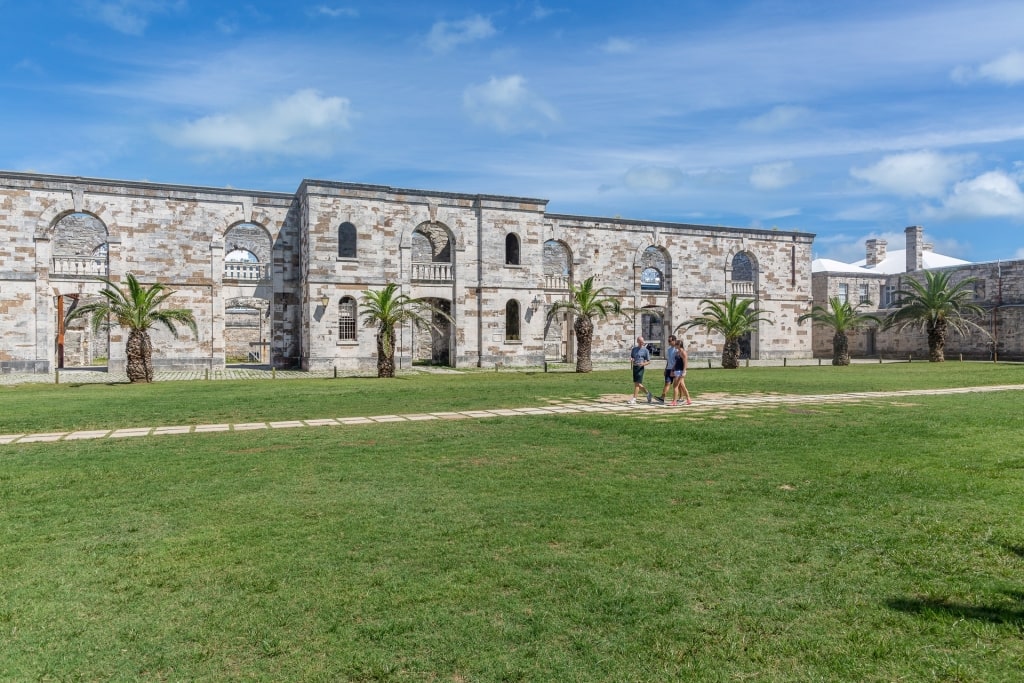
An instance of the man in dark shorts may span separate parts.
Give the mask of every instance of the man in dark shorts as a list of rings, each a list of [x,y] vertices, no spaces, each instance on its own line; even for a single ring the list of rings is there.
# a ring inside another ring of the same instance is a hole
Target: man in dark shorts
[[[638,336],[636,340],[636,346],[633,347],[630,352],[632,371],[634,385],[632,398],[627,402],[632,405],[636,403],[637,397],[641,388],[646,394],[647,403],[652,403],[652,395],[643,384],[644,369],[651,359],[650,353],[645,344],[642,336]]]

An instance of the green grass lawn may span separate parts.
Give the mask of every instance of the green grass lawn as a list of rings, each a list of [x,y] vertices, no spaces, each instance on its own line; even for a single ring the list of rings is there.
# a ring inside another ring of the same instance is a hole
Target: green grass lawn
[[[694,413],[654,411],[335,427],[0,446],[0,680],[531,681],[1017,681],[1024,666],[1024,452],[1019,391]],[[803,369],[692,373],[694,392],[824,392],[829,384],[845,390],[1019,383],[1018,368],[921,364],[885,373]],[[395,381],[277,382],[271,388],[303,410],[320,405],[328,414],[425,411],[434,405],[429,389],[413,378]],[[476,408],[627,391],[621,376],[523,376],[504,374],[440,379],[450,401]],[[132,393],[147,407],[167,402],[173,424],[200,412],[204,401],[227,406],[217,382],[97,388],[96,397]],[[20,421],[27,406],[94,388],[53,388],[0,393]],[[269,383],[253,382],[255,412],[270,406]],[[189,386],[194,392],[190,407],[176,405]],[[84,406],[65,415],[82,421]]]
[[[104,384],[19,385],[0,387],[0,434],[141,426],[244,422],[536,406],[569,400],[626,399],[633,390],[628,366],[619,371],[606,371],[587,374],[522,372],[410,375],[391,380],[366,378],[241,381],[196,381],[160,382],[148,385]],[[690,372],[687,384],[696,399],[705,394],[791,393],[806,394],[1002,384],[1024,384],[1024,364],[960,363],[923,363],[779,368],[697,369]],[[657,366],[646,374],[651,387],[660,390],[661,371]]]

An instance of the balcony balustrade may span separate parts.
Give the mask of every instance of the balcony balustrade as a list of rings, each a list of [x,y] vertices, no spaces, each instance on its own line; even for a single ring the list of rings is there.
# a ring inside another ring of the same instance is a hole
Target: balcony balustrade
[[[544,288],[548,290],[552,290],[569,291],[570,278],[568,276],[560,275],[545,275]]]
[[[230,279],[248,281],[258,281],[266,278],[267,269],[266,264],[246,262],[225,262],[224,267],[224,279]]]
[[[61,277],[106,277],[108,273],[108,265],[106,257],[55,256],[52,260],[51,275]]]
[[[751,281],[733,281],[731,284],[731,293],[738,296],[747,297],[754,297],[754,283]]]
[[[411,277],[412,281],[446,282],[451,282],[453,279],[453,271],[452,264],[440,262],[428,262],[424,263],[413,263]]]

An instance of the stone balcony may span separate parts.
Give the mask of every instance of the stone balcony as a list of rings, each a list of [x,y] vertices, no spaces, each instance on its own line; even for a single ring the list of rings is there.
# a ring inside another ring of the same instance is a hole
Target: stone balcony
[[[225,262],[224,267],[224,280],[254,281],[260,281],[267,277],[267,264],[244,262]]]
[[[411,263],[411,280],[417,282],[452,282],[454,277],[452,264],[440,262],[427,262],[423,263]]]
[[[544,277],[544,289],[549,290],[564,291],[568,291],[570,287],[570,280],[569,276],[559,275],[546,275]]]
[[[742,297],[751,298],[755,296],[754,283],[751,281],[733,281],[731,284],[731,294]]]
[[[58,256],[52,258],[51,277],[77,278],[108,277],[108,263],[106,257]]]

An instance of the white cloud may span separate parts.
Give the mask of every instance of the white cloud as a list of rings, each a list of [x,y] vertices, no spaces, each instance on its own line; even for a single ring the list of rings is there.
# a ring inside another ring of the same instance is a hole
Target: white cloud
[[[986,80],[1009,85],[1013,85],[1024,81],[1024,52],[1013,50],[994,60],[983,64],[975,68],[964,66],[957,66],[950,75],[955,82],[966,84],[976,80]]]
[[[325,16],[331,18],[336,18],[343,17],[354,18],[359,16],[358,10],[350,7],[336,7],[324,5],[318,5],[309,9],[308,14],[312,16]]]
[[[761,190],[771,190],[784,188],[794,183],[799,179],[799,175],[791,161],[760,165],[754,167],[749,177],[750,184],[755,188]]]
[[[492,127],[503,133],[510,133],[528,130],[545,130],[559,119],[557,110],[543,99],[528,89],[524,78],[519,75],[513,75],[503,78],[491,77],[487,83],[466,87],[463,96],[463,108],[475,123]]]
[[[632,167],[624,176],[624,180],[626,187],[634,191],[663,193],[673,190],[681,184],[684,178],[683,174],[678,168],[649,165]]]
[[[632,42],[622,38],[612,37],[606,41],[602,47],[603,51],[609,54],[627,54],[633,52],[635,48]]]
[[[1023,247],[1019,249],[1014,253],[1013,259],[1024,259],[1024,247]]]
[[[187,4],[184,0],[87,0],[81,4],[87,15],[115,30],[128,35],[141,36],[145,31],[152,15],[184,10]]]
[[[810,117],[811,111],[804,107],[788,105],[777,105],[762,115],[741,122],[741,128],[758,133],[769,133],[796,127],[806,122]]]
[[[913,196],[936,197],[941,196],[949,185],[960,176],[965,165],[972,157],[960,155],[944,155],[926,150],[921,151],[888,155],[872,166],[861,168],[853,168],[850,172],[853,177],[867,182],[882,190],[903,196]]]
[[[1024,218],[1024,193],[1016,181],[1003,171],[990,171],[972,179],[958,182],[939,209],[929,209],[927,213],[941,217],[1009,217]]]
[[[180,146],[218,151],[265,152],[284,154],[328,154],[333,140],[339,131],[349,127],[350,108],[348,99],[338,97],[324,97],[313,90],[300,90],[285,98],[275,101],[268,108],[251,108],[240,112],[210,115],[184,124],[176,129],[164,132],[170,143]]]
[[[463,20],[454,22],[439,21],[433,25],[427,37],[426,42],[429,48],[436,53],[441,53],[449,51],[459,45],[482,40],[494,35],[496,31],[490,20],[479,15],[476,15]]]

